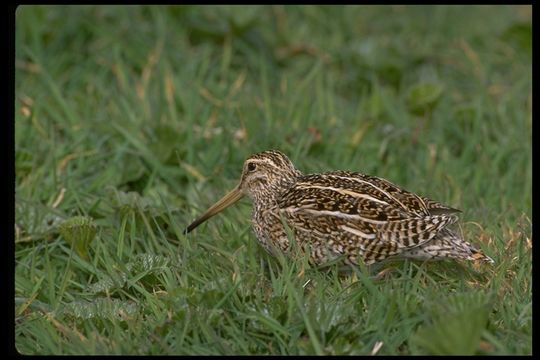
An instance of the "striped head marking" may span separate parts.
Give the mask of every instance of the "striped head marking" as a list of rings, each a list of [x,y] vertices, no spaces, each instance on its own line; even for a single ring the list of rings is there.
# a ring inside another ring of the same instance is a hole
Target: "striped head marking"
[[[244,162],[242,175],[240,180],[239,189],[245,194],[249,196],[253,199],[257,198],[271,191],[287,180],[296,178],[301,174],[294,166],[287,156],[276,150],[268,150],[252,155]]]

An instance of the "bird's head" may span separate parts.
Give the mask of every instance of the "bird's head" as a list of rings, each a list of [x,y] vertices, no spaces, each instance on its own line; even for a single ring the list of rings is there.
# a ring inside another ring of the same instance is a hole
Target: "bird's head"
[[[269,150],[254,154],[245,160],[241,177],[237,186],[213,205],[202,215],[186,228],[185,233],[188,233],[205,221],[223,210],[237,201],[245,195],[251,198],[252,202],[264,202],[276,196],[283,189],[301,175],[301,172],[297,170],[287,156],[276,150]]]

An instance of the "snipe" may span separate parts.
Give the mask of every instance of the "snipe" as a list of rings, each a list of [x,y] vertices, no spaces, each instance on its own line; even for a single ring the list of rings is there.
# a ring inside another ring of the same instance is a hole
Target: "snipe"
[[[341,171],[305,175],[295,168],[292,162],[282,152],[271,150],[254,154],[245,161],[241,178],[238,185],[186,228],[185,233],[189,233],[202,223],[246,195],[253,201],[252,224],[257,239],[267,251],[274,254],[277,250],[288,254],[291,247],[286,228],[290,229],[297,244],[309,246],[311,263],[319,265],[342,256],[346,265],[363,262],[367,265],[392,257],[414,258],[423,260],[449,258],[494,262],[489,257],[463,239],[459,234],[447,227],[458,220],[456,213],[461,211],[407,191],[384,179],[355,172]]]

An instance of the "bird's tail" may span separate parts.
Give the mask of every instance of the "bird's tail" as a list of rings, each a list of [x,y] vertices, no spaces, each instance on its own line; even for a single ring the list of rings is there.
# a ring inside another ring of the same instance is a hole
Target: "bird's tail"
[[[466,241],[450,229],[442,229],[432,240],[408,251],[408,253],[402,255],[413,258],[432,259],[453,258],[466,260],[487,262],[493,264],[494,260]]]

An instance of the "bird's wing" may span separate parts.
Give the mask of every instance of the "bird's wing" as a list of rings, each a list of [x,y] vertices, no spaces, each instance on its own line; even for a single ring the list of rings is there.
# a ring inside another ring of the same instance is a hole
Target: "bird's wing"
[[[350,249],[361,252],[364,257],[381,259],[420,245],[432,239],[439,230],[456,221],[457,217],[451,214],[430,214],[425,200],[403,190],[388,182],[382,182],[360,174],[343,172],[334,172],[323,174],[303,176],[279,198],[278,203],[281,213],[287,222],[295,231],[309,233],[311,237],[317,237],[333,243],[338,242],[345,253]],[[410,209],[412,201],[416,201],[414,211]]]
[[[453,208],[430,199],[425,197],[418,196],[423,202],[424,203],[429,214],[433,215],[442,214],[448,214],[457,213],[461,212],[461,210]]]
[[[408,191],[400,187],[385,179],[374,176],[366,175],[359,173],[340,171],[329,173],[335,176],[348,177],[355,179],[360,182],[368,182],[373,187],[376,192],[389,196],[393,200],[406,211],[414,215],[445,214],[460,212],[460,210],[447,206],[441,203]]]

